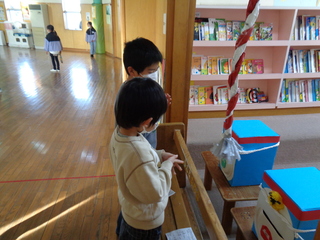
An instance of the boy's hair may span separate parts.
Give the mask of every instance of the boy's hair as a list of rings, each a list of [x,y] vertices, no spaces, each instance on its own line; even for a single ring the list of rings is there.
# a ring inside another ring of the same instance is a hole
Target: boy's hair
[[[119,126],[123,128],[128,129],[132,127],[139,127],[142,122],[149,119],[149,118],[153,118],[150,124],[150,126],[155,124],[166,111],[167,109],[167,100],[164,92],[161,86],[155,81],[149,78],[142,78],[138,77],[124,83],[120,89],[117,96],[114,109],[115,113],[116,121]]]
[[[125,69],[128,75],[129,75],[128,71],[128,67],[132,67],[133,69],[139,73],[143,72],[144,70],[145,69],[155,63],[161,63],[163,59],[161,52],[159,50],[152,41],[149,40],[144,38],[138,38],[134,40],[126,43],[125,46],[123,54],[123,61]]]

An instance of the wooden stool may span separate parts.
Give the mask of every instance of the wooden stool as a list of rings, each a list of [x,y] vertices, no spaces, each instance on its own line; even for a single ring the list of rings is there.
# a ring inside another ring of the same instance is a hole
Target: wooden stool
[[[257,238],[253,232],[252,231],[252,226],[255,213],[255,206],[250,206],[252,207],[241,207],[233,208],[231,209],[231,213],[236,222],[237,226],[236,240],[257,240]]]
[[[227,235],[231,233],[232,225],[232,221],[233,219],[230,211],[235,205],[236,201],[248,201],[257,200],[260,190],[258,185],[251,186],[247,186],[231,187],[229,183],[222,172],[219,167],[219,161],[210,151],[206,151],[201,153],[204,160],[206,164],[205,169],[204,181],[204,185],[206,190],[211,190],[212,186],[212,179],[214,180],[217,187],[224,201],[222,219],[221,223]]]

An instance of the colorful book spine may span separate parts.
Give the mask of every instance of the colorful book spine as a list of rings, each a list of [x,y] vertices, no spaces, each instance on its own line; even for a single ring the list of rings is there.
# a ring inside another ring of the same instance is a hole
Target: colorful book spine
[[[215,25],[216,19],[214,18],[208,18],[209,28],[209,40],[214,41],[212,40],[217,40],[216,36]]]
[[[233,33],[233,40],[235,40],[236,41],[240,35],[241,33],[241,29],[240,27],[241,21],[232,21]]]
[[[213,104],[213,88],[212,86],[209,86],[205,87],[205,104]]]
[[[208,75],[208,57],[206,56],[201,56],[201,75]]]
[[[226,24],[225,19],[217,19],[218,25],[218,40],[221,41],[226,41],[227,39],[226,28]]]
[[[192,65],[191,74],[194,75],[200,75],[201,73],[201,56],[193,56],[192,59]]]
[[[201,86],[199,87],[198,88],[198,104],[200,105],[204,105],[205,103],[205,87]]]
[[[232,41],[233,39],[233,34],[232,21],[226,21],[226,27],[227,41]]]

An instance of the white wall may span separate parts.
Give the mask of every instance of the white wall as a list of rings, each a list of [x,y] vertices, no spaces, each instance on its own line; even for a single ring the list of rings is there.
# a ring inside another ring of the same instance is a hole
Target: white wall
[[[295,7],[299,6],[306,7],[315,7],[315,6],[319,7],[320,3],[320,0],[260,0],[260,6],[278,6]],[[225,1],[217,0],[197,0],[196,3],[198,5],[206,5],[227,6],[245,6],[248,4],[249,0],[223,0]]]
[[[196,3],[198,5],[212,5],[229,6],[231,5],[236,6],[245,6],[247,5],[249,1],[247,0],[223,0],[225,1],[217,0],[197,0]],[[273,6],[274,2],[274,0],[260,0],[260,5],[263,6]]]

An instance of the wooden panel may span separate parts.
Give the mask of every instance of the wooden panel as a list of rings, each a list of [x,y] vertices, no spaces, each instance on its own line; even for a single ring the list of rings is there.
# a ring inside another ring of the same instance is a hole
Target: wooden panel
[[[185,131],[185,127],[183,123],[163,123],[165,124],[160,124],[158,128],[157,129],[157,149],[163,149],[168,152],[175,154],[179,154],[176,146],[174,140],[174,132],[176,129],[180,130],[183,135]],[[180,187],[185,187],[186,185],[186,178],[185,174],[184,169],[182,171],[178,171],[176,172]]]
[[[188,1],[180,0],[168,1],[167,14],[167,39],[166,54],[167,58],[166,63],[166,70],[165,89],[172,97],[172,104],[167,112],[166,119],[167,122],[183,122],[187,128],[188,120],[188,114],[190,77],[193,32],[194,28],[195,0]]]
[[[175,130],[174,139],[178,149],[179,154],[184,162],[185,170],[189,180],[192,190],[194,194],[200,210],[203,220],[205,224],[210,237],[210,239],[226,240],[228,239],[222,227],[218,217],[211,203],[211,201],[207,193],[199,176],[199,174],[195,166],[187,147],[183,138],[179,130]]]

